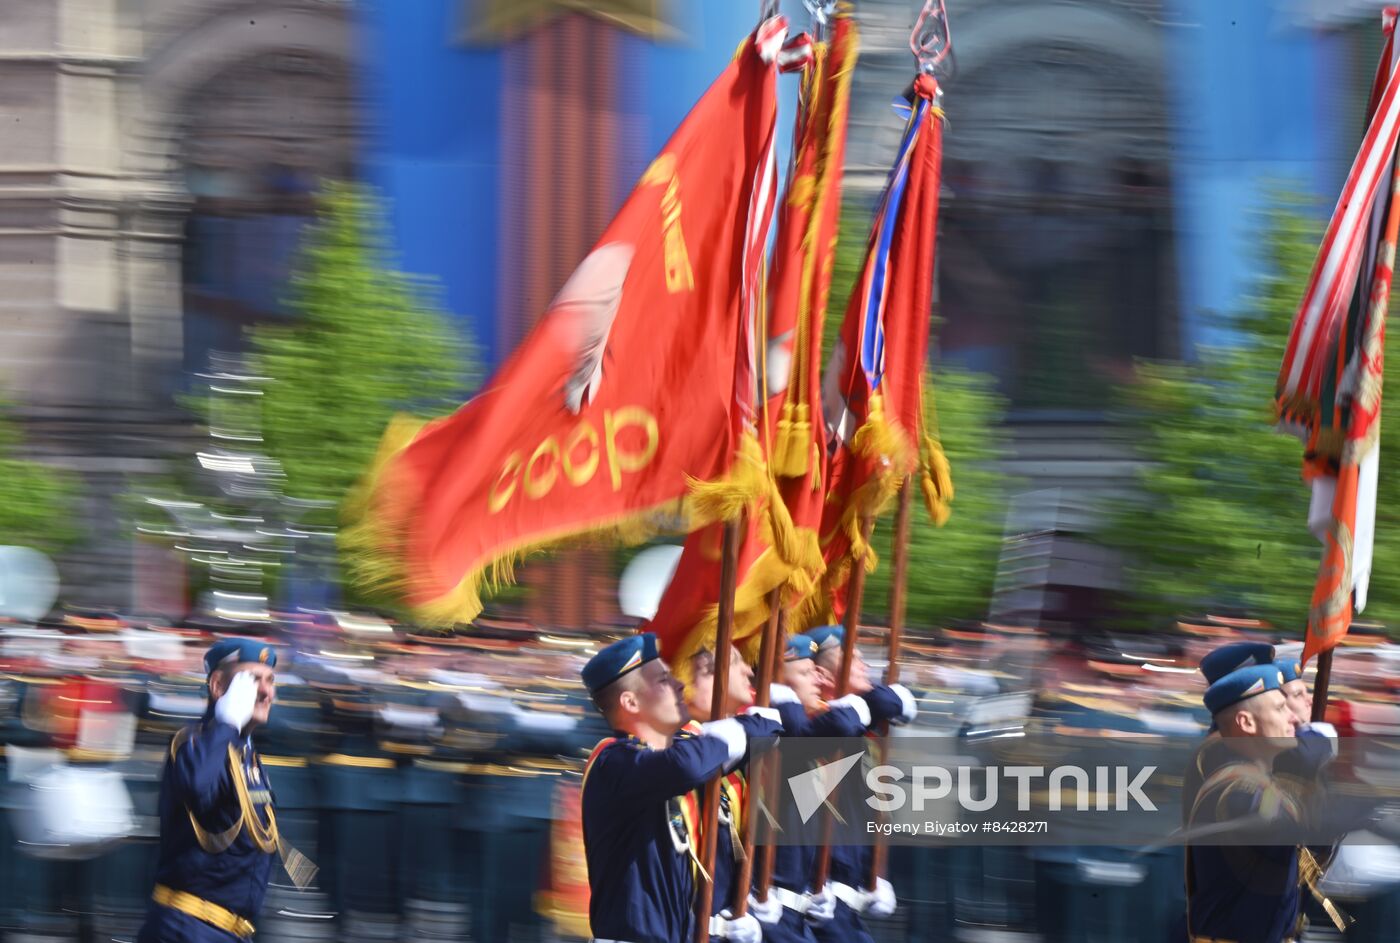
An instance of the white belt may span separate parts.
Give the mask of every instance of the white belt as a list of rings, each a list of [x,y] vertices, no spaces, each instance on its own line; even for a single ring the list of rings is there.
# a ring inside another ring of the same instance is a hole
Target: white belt
[[[867,895],[862,891],[845,884],[833,881],[828,885],[835,897],[856,912],[862,912],[868,902]]]
[[[622,941],[599,938],[592,938],[591,943],[626,943],[626,941]]]
[[[800,915],[805,915],[810,906],[810,900],[805,894],[799,894],[773,884],[769,889],[769,896],[776,899],[786,908],[794,911]]]

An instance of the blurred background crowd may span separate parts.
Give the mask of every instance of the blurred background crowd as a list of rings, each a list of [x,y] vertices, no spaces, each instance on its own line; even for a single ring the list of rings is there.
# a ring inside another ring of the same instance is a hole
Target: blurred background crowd
[[[428,633],[344,573],[336,531],[391,414],[407,405],[428,415],[454,407],[512,350],[598,235],[636,178],[759,15],[750,0],[8,0],[0,5],[0,582],[0,691],[7,814],[0,825],[0,924],[11,939],[129,940],[149,889],[159,764],[173,729],[203,711],[201,653],[216,633],[263,634],[281,648],[279,705],[262,741],[286,831],[323,869],[313,892],[275,887],[259,930],[264,938],[546,940],[578,937],[583,876],[571,787],[600,730],[576,680],[580,662],[611,634],[629,630],[616,584],[633,551],[581,549],[529,562],[476,624]],[[1379,38],[1376,4],[1351,0],[948,0],[958,62],[943,104],[948,114],[934,349],[939,428],[958,486],[951,522],[913,530],[904,679],[922,698],[920,728],[962,735],[1021,724],[1123,737],[1198,736],[1204,729],[1196,661],[1208,646],[1240,636],[1298,642],[1318,559],[1293,442],[1269,429],[1281,347],[1325,219],[1355,149]],[[1181,895],[1180,855],[991,848],[893,853],[901,912],[878,928],[884,940],[1038,934],[1045,940],[1159,940]],[[833,297],[845,298],[900,127],[887,105],[909,82],[913,0],[856,0],[863,49],[853,86],[845,213]],[[1394,732],[1400,663],[1386,628],[1400,622],[1400,481],[1383,462],[1370,605],[1335,666],[1336,720],[1366,734]],[[1344,893],[1372,914],[1350,936],[1386,940],[1400,869],[1384,855]],[[868,584],[869,660],[877,665],[889,567]],[[1400,454],[1399,424],[1384,424],[1382,454]],[[803,4],[784,0],[783,11],[805,26]],[[786,121],[797,92],[779,89]]]
[[[276,876],[259,927],[260,939],[566,941],[586,938],[586,887],[576,793],[587,753],[606,732],[577,676],[583,661],[620,630],[544,633],[520,619],[487,619],[453,633],[427,635],[379,616],[342,614],[314,620],[281,615],[258,625],[195,617],[178,626],[154,625],[97,611],[74,611],[33,624],[8,623],[0,657],[0,720],[5,735],[1,926],[10,939],[129,940],[140,923],[154,874],[159,773],[173,732],[206,710],[202,655],[215,634],[262,636],[278,648],[278,703],[258,741],[288,840],[321,867],[310,890]],[[902,676],[920,700],[920,721],[903,733],[978,739],[1044,735],[1121,739],[1125,748],[1159,750],[1195,743],[1208,729],[1197,662],[1202,653],[1227,640],[1288,638],[1253,620],[1205,617],[1180,624],[1176,638],[1102,635],[1094,640],[989,624],[943,628],[907,645]],[[893,918],[873,922],[882,941],[949,939],[1165,941],[1182,904],[1181,849],[1016,847],[895,848],[889,872],[902,904]],[[1400,648],[1364,630],[1337,654],[1331,714],[1343,735],[1400,735]],[[1400,903],[1400,852],[1380,847],[1327,888],[1359,920],[1348,939],[1386,940]],[[866,653],[878,668],[883,629],[870,625]],[[1381,759],[1380,772],[1394,776],[1400,766]]]

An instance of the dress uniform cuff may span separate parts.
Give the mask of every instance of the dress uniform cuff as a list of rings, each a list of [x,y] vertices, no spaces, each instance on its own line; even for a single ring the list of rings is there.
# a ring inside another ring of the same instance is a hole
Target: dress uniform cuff
[[[849,694],[829,702],[828,707],[833,708],[843,707],[852,709],[856,714],[862,726],[869,727],[872,720],[871,711],[864,698],[853,694]]]
[[[742,760],[747,749],[747,736],[742,725],[732,717],[708,722],[701,725],[704,735],[715,737],[723,741],[728,751],[727,770]]]

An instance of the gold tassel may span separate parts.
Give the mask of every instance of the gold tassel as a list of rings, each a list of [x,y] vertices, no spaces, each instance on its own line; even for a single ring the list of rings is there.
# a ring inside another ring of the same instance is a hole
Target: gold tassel
[[[778,422],[770,459],[770,467],[773,473],[782,477],[797,477],[805,472],[795,471],[792,457],[794,449],[802,440],[798,438],[799,433],[796,427],[795,404],[789,399],[784,402]]]
[[[298,889],[304,889],[310,886],[319,870],[317,866],[307,857],[285,841],[279,840],[278,849],[284,868],[289,877]]]
[[[925,435],[923,439],[923,459],[920,474],[920,483],[929,516],[938,528],[943,526],[949,518],[954,492],[950,464],[940,444],[930,436]]]
[[[703,482],[693,479],[690,483],[691,518],[689,524],[692,529],[717,521],[735,519],[755,501],[768,493],[771,479],[765,467],[761,446],[753,433],[745,433],[741,440],[739,452],[728,474],[719,480],[712,482]]]
[[[1323,875],[1323,870],[1313,853],[1305,846],[1299,849],[1299,874],[1301,882],[1323,908],[1339,932],[1343,932],[1355,922],[1354,918],[1342,911],[1327,897],[1322,893],[1318,885]]]

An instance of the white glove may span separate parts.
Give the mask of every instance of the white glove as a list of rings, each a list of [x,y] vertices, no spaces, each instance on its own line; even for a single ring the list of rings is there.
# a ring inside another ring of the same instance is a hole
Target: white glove
[[[751,892],[748,897],[748,912],[762,924],[775,925],[781,921],[784,908],[775,895],[770,895],[767,901],[761,903]]]
[[[823,888],[822,892],[815,894],[807,894],[808,905],[805,911],[805,917],[808,921],[819,924],[828,924],[834,919],[836,906],[836,896],[827,888]]]
[[[251,673],[244,671],[234,676],[223,696],[215,703],[214,714],[217,721],[232,726],[241,732],[252,718],[258,694],[257,683]]]
[[[738,918],[733,918],[729,909],[711,916],[709,931],[710,937],[720,937],[738,943],[761,943],[762,931],[758,920],[750,913]]]
[[[865,902],[862,911],[872,916],[882,918],[891,916],[895,911],[897,904],[896,898],[891,884],[885,878],[878,878],[875,889],[865,892]]]
[[[918,712],[917,701],[908,688],[896,682],[888,687],[899,697],[902,707],[901,716],[890,722],[900,725],[912,723],[917,718]]]
[[[828,708],[848,707],[855,710],[862,726],[867,727],[871,726],[872,718],[869,707],[863,698],[854,694],[849,694],[828,702]]]
[[[794,689],[786,685],[774,682],[770,687],[770,703],[774,708],[786,704],[800,704],[801,702]]]
[[[731,717],[702,724],[701,727],[704,735],[715,737],[723,741],[728,748],[728,759],[725,766],[726,772],[743,760],[747,747],[747,735],[738,721]]]
[[[758,716],[767,719],[774,723],[781,725],[782,721],[779,713],[774,707],[763,707],[755,705],[747,708],[744,712],[744,714]]]
[[[1331,723],[1320,721],[1318,722],[1312,722],[1302,725],[1300,732],[1305,731],[1319,733],[1334,741],[1338,740],[1338,734],[1335,728]]]
[[[1325,755],[1330,753],[1329,760],[1334,758],[1338,755],[1339,745],[1337,732],[1332,724],[1325,722],[1311,722],[1300,726],[1297,730],[1297,737],[1301,740],[1312,740],[1318,743],[1323,748],[1318,751]]]

